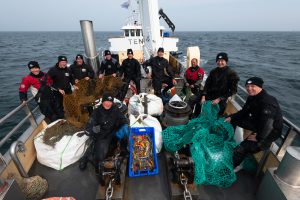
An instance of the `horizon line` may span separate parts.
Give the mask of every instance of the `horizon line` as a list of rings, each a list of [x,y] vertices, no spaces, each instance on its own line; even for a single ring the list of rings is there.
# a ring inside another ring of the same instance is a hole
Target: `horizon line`
[[[300,30],[186,30],[188,31],[177,30],[179,31],[175,31],[175,33],[178,32],[300,32]],[[81,32],[81,30],[4,30],[0,30],[0,32]],[[124,32],[121,30],[94,30],[94,32]],[[164,31],[167,32],[172,32],[170,31]]]

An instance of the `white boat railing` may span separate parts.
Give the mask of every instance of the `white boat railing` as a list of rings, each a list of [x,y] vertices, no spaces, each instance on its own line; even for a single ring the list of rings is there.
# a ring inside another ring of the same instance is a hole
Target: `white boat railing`
[[[17,138],[18,142],[22,142],[25,143],[30,136],[31,136],[33,132],[38,126],[42,121],[45,117],[43,115],[39,114],[39,108],[36,104],[34,100],[34,96],[28,99],[28,100],[17,107],[0,119],[0,128],[3,130],[7,125],[13,121],[16,125],[15,125],[10,129],[8,133],[1,132],[2,135],[6,134],[5,135],[0,141],[0,147],[3,151],[4,144],[8,143],[6,142],[11,142],[11,138],[17,134],[21,135]],[[4,172],[3,171],[7,166],[7,165],[11,160],[12,159],[10,154],[9,153],[9,149],[8,147],[6,151],[4,154],[0,153],[0,173]],[[22,112],[25,112],[26,116],[20,119],[19,119]],[[29,105],[32,102],[34,105],[32,109],[31,109]],[[23,127],[29,122],[31,124],[27,127]],[[10,119],[13,118],[12,120]]]
[[[37,106],[35,107],[31,110],[28,104],[34,100],[34,97],[32,97],[28,99],[28,100],[17,107],[0,119],[0,127],[2,127],[7,121],[9,119],[17,115],[20,112],[25,110],[26,116],[16,125],[1,139],[0,144],[0,148],[22,127],[25,123],[29,121],[31,126],[31,127],[35,128],[38,126],[37,119],[37,118],[32,114],[39,110],[39,107]]]

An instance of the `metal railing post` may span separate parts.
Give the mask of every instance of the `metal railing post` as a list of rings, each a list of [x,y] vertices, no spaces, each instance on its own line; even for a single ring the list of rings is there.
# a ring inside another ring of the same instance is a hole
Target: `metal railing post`
[[[276,153],[277,156],[280,161],[281,161],[285,153],[288,146],[290,146],[297,135],[296,131],[294,131],[293,127],[290,127],[288,132],[285,138],[283,143]]]
[[[16,141],[11,145],[10,150],[10,155],[19,172],[22,177],[27,178],[29,177],[27,173],[23,167],[23,166],[19,159],[17,155],[17,152],[25,152],[25,146],[23,142],[21,141]]]
[[[26,114],[30,116],[29,119],[30,122],[32,126],[36,128],[38,125],[35,118],[34,117],[31,111],[28,106],[27,101],[24,106],[24,110]]]

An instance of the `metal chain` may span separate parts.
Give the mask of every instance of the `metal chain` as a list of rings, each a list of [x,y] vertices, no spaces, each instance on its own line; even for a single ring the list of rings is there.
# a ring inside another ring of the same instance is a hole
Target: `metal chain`
[[[187,178],[182,172],[180,175],[180,183],[184,186],[184,190],[183,194],[184,196],[184,200],[192,200],[192,196],[190,192],[187,188],[188,179]]]
[[[112,182],[114,181],[113,177],[111,180],[110,178],[109,184],[106,190],[106,200],[111,200],[111,199],[113,195],[114,190],[112,186]]]
[[[187,188],[188,179],[182,172],[179,177],[181,185],[182,184],[184,188],[183,197],[184,195],[184,200],[192,200],[192,196],[190,192]],[[180,156],[177,150],[174,154],[174,155],[176,159],[180,159]]]

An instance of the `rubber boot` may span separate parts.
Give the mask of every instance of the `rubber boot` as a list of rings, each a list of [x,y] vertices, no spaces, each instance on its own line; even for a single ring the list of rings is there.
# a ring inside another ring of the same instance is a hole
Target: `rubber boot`
[[[234,168],[240,165],[244,159],[246,155],[242,146],[239,146],[235,148],[233,154],[233,168]]]
[[[97,173],[98,179],[99,184],[101,184],[101,186],[105,186],[105,183],[103,175],[103,168],[101,164],[102,163],[98,163],[98,165],[96,166],[99,166],[95,168],[97,168],[96,171],[98,170],[98,175]]]
[[[120,157],[116,162],[115,167],[116,169],[115,173],[115,177],[114,175],[116,185],[120,185],[121,183],[121,170],[122,160]]]

